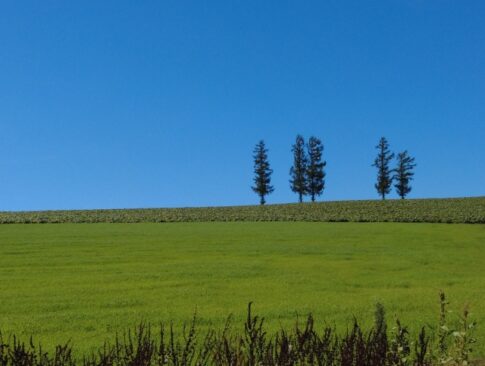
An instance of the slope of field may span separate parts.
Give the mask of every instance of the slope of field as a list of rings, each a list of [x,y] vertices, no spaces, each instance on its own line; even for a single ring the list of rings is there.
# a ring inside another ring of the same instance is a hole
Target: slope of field
[[[126,223],[157,222],[191,222],[266,221],[353,222],[417,222],[440,223],[485,223],[485,197],[437,199],[350,201],[342,201],[296,204],[287,204],[260,206],[246,206],[191,208],[139,209],[108,210],[40,211],[32,212],[0,212],[0,223],[101,223],[105,222]]]
[[[222,325],[227,315],[233,312],[236,324],[242,324],[248,301],[255,301],[255,311],[266,316],[270,328],[274,329],[294,323],[296,313],[303,315],[312,311],[321,325],[324,320],[344,331],[354,315],[365,322],[372,320],[374,305],[378,300],[385,305],[390,323],[397,314],[415,335],[419,324],[436,323],[438,315],[437,291],[444,289],[451,301],[450,308],[458,310],[466,303],[470,304],[472,318],[478,321],[479,354],[485,355],[485,225],[462,225],[375,223],[239,223],[119,224],[75,225],[0,225],[0,329],[5,333],[14,332],[25,337],[33,335],[44,344],[49,345],[71,339],[77,350],[88,351],[106,338],[143,320],[155,322],[173,320],[178,324],[190,319],[196,308],[202,325],[210,323],[218,327]]]

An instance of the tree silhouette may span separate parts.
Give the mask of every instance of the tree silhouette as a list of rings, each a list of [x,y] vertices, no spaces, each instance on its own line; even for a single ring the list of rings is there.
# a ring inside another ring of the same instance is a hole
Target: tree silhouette
[[[323,144],[318,138],[311,136],[307,145],[308,151],[307,181],[308,193],[310,194],[312,202],[315,202],[316,196],[320,196],[322,194],[325,187],[325,176],[324,167],[326,166],[326,162],[322,160],[323,148]]]
[[[274,190],[273,186],[271,186],[271,178],[272,170],[269,163],[267,154],[268,150],[266,149],[265,144],[262,139],[256,146],[253,152],[254,164],[254,171],[255,175],[254,179],[254,186],[251,187],[253,191],[259,195],[260,199],[260,204],[263,205],[266,203],[265,196],[273,192]]]
[[[394,172],[393,178],[396,183],[394,186],[398,195],[403,199],[409,194],[412,189],[410,182],[413,178],[414,174],[413,170],[417,164],[414,163],[415,159],[409,155],[407,151],[403,151],[397,155],[397,166]]]
[[[305,144],[304,139],[301,135],[297,135],[296,139],[295,144],[292,145],[293,159],[293,165],[290,170],[290,185],[293,192],[298,193],[299,200],[300,204],[303,200],[303,196],[308,193],[307,178],[307,158],[305,148]]]
[[[386,138],[382,137],[376,147],[378,150],[378,155],[375,160],[373,166],[378,169],[377,182],[375,185],[376,190],[381,196],[384,201],[385,197],[389,193],[391,189],[392,181],[391,171],[389,167],[389,162],[393,159],[394,155],[389,149],[389,144]]]

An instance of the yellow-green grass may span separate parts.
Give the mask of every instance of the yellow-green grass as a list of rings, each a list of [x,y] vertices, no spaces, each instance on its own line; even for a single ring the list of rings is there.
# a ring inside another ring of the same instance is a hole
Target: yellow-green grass
[[[0,328],[4,334],[14,333],[26,337],[32,335],[47,346],[70,340],[78,351],[85,352],[101,345],[105,339],[143,320],[155,322],[173,320],[177,323],[190,320],[196,308],[202,327],[211,324],[221,326],[229,314],[234,314],[234,324],[241,327],[248,301],[254,301],[256,312],[265,316],[271,328],[287,327],[294,323],[296,313],[303,315],[313,311],[317,322],[334,324],[344,332],[354,315],[366,325],[371,322],[375,302],[384,303],[390,322],[396,315],[416,333],[421,325],[436,324],[438,316],[438,291],[443,288],[451,301],[450,308],[457,310],[469,302],[473,319],[479,321],[477,355],[485,356],[485,225],[369,223],[325,223],[237,222],[239,223],[104,224],[0,225]]]

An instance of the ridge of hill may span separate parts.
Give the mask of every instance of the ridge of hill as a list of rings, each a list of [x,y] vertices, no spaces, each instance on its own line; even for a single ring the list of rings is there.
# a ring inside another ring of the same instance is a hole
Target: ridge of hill
[[[0,224],[55,223],[129,223],[152,222],[209,222],[242,221],[296,221],[319,222],[416,222],[439,223],[466,223],[475,224],[485,223],[485,196],[480,197],[429,199],[342,201],[331,201],[312,203],[275,204],[263,206],[243,206],[180,208],[115,209],[35,211],[13,212],[0,212]]]

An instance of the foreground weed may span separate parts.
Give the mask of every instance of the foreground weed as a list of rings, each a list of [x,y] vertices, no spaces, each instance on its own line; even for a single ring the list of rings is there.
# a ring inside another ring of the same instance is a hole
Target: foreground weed
[[[460,319],[460,327],[452,332],[447,324],[445,295],[440,293],[440,318],[437,328],[438,337],[436,342],[437,356],[433,354],[433,346],[424,326],[414,344],[413,354],[408,329],[398,321],[388,336],[385,308],[380,304],[376,304],[374,326],[366,332],[355,319],[350,329],[343,335],[339,335],[333,328],[327,327],[317,331],[312,315],[308,316],[303,326],[297,322],[294,329],[289,331],[283,329],[270,336],[266,332],[263,318],[253,314],[252,303],[248,304],[247,315],[242,332],[233,330],[230,317],[222,331],[209,330],[202,336],[197,330],[195,315],[190,323],[184,325],[181,334],[177,336],[172,322],[167,328],[163,323],[156,337],[153,333],[152,326],[144,323],[120,336],[116,336],[113,343],[107,342],[97,351],[79,361],[74,358],[70,343],[56,347],[52,355],[43,351],[41,346],[35,346],[32,340],[26,344],[14,336],[6,340],[0,332],[0,366],[72,366],[76,365],[91,366],[203,366],[207,365],[226,366],[254,366],[258,365],[279,366],[307,365],[330,366],[394,366],[469,365],[474,339],[470,334],[476,323],[469,321],[469,313],[466,307]]]

